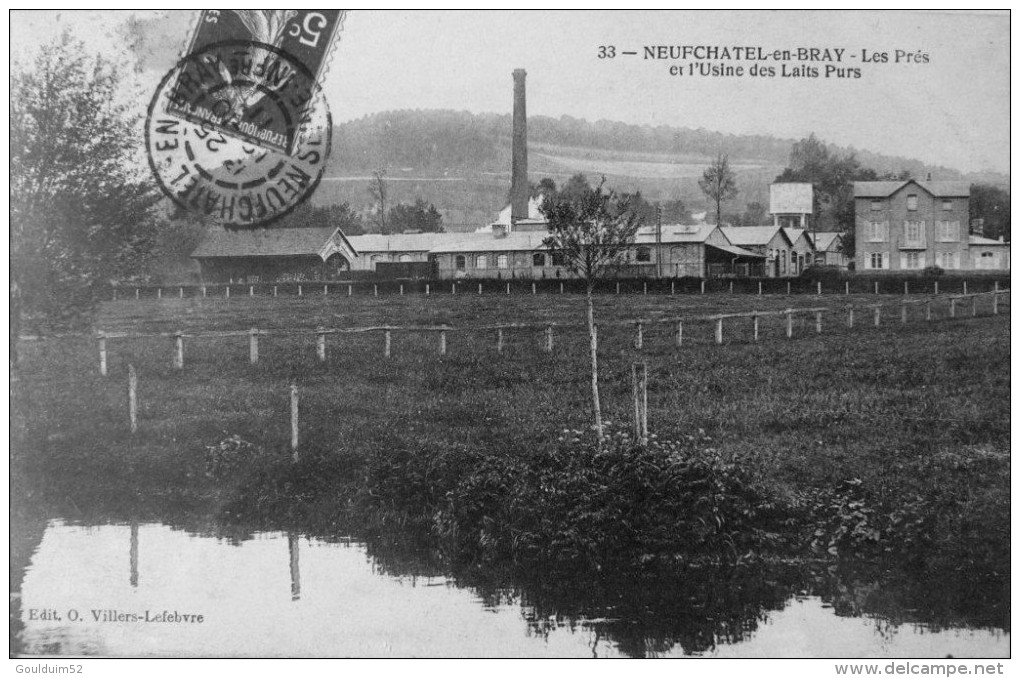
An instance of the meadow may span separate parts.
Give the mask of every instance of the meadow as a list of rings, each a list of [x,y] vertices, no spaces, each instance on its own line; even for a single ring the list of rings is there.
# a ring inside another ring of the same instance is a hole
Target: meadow
[[[450,544],[451,559],[534,562],[565,553],[597,569],[611,561],[625,569],[639,555],[644,563],[708,519],[720,523],[683,548],[717,555],[726,549],[789,556],[894,558],[898,567],[933,582],[966,571],[975,587],[960,594],[961,602],[1001,622],[1009,549],[1009,297],[992,317],[990,297],[980,297],[977,318],[963,302],[952,320],[944,297],[933,303],[933,320],[925,321],[923,305],[910,306],[903,324],[898,297],[785,295],[608,295],[597,297],[603,406],[617,436],[603,456],[592,439],[583,297],[576,295],[420,295],[132,300],[104,304],[95,325],[106,332],[154,333],[264,330],[258,364],[249,364],[247,336],[186,337],[184,369],[173,368],[171,336],[108,339],[108,376],[100,376],[94,337],[69,336],[22,344],[13,472],[20,488],[61,515],[164,520],[173,513],[192,526],[217,521],[294,527],[322,534],[411,529]],[[631,415],[631,364],[648,363],[650,449],[641,452],[624,433]],[[382,332],[328,334],[325,362],[316,357],[314,327],[451,326],[442,356],[436,332],[393,332],[390,358],[383,358]],[[762,315],[756,342],[748,318],[727,320],[723,344],[716,344],[715,322],[695,320],[710,314],[787,309],[829,307],[819,335],[814,314],[796,314],[791,340],[782,315]],[[296,382],[300,395],[300,462],[290,461],[289,386]],[[128,431],[125,388],[128,363],[139,375],[139,431]],[[707,478],[714,479],[711,514],[697,515],[704,501],[676,497]],[[675,323],[646,323],[637,349],[633,321],[685,317],[682,346],[676,346]],[[640,505],[642,519],[623,538],[613,527]],[[503,352],[496,351],[496,325],[528,324],[505,331]],[[877,328],[868,308],[875,300],[887,302]],[[552,353],[545,351],[545,324],[556,323]],[[858,304],[855,326],[847,326],[846,303]],[[567,549],[560,531],[572,528]]]

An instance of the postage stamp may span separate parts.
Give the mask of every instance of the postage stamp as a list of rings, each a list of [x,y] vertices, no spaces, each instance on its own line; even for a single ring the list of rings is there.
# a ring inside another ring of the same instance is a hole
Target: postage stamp
[[[271,45],[236,39],[207,45],[187,55],[164,77],[150,103],[145,128],[146,152],[152,169],[163,192],[183,208],[228,227],[265,225],[291,211],[314,191],[324,171],[331,144],[331,118],[326,101],[311,72],[298,59]]]
[[[321,84],[321,78],[328,66],[330,51],[338,36],[344,15],[343,10],[202,10],[173,86],[178,91],[192,92],[208,81],[210,67],[227,76],[226,89],[232,93],[231,97],[216,96],[214,109],[185,106],[184,102],[171,98],[167,103],[166,112],[257,143],[293,154],[295,138],[285,130],[287,122],[280,117],[266,114],[266,97],[283,95],[297,85]],[[293,107],[297,113],[305,114],[309,98]],[[202,59],[188,58],[204,54]]]

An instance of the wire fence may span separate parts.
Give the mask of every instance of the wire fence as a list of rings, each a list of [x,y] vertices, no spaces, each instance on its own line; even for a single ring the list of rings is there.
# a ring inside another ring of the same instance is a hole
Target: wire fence
[[[691,328],[698,328],[694,343],[745,344],[780,337],[790,340],[799,337],[821,334],[836,327],[849,332],[862,327],[937,321],[998,314],[1008,310],[1009,289],[980,293],[917,298],[902,297],[898,300],[743,312],[671,316],[622,320],[603,320],[596,324],[596,338],[600,329],[630,328],[634,350],[643,350],[651,337],[661,342],[665,333],[673,345],[681,347],[692,342]],[[177,369],[185,368],[185,341],[231,338],[247,338],[248,362],[258,364],[261,358],[261,340],[267,337],[314,337],[317,360],[327,361],[327,338],[332,337],[362,335],[380,335],[382,340],[378,348],[383,358],[391,358],[395,353],[394,334],[421,334],[435,337],[438,356],[451,354],[452,347],[448,339],[451,334],[490,335],[496,354],[503,354],[513,333],[531,333],[539,336],[541,350],[552,354],[559,334],[585,330],[586,326],[577,323],[542,322],[538,323],[509,323],[466,326],[438,325],[378,325],[359,327],[332,327],[229,330],[193,332],[178,331],[145,333],[96,331],[95,338],[101,376],[108,374],[110,342],[159,338],[173,339],[172,366]],[[711,338],[706,337],[705,326],[711,327]]]
[[[112,301],[210,298],[233,299],[252,297],[400,296],[405,295],[461,295],[584,294],[585,281],[574,278],[511,279],[491,278],[464,278],[452,280],[416,280],[336,281],[246,282],[170,285],[122,285],[110,287],[108,299]],[[596,283],[595,290],[597,294],[635,294],[658,295],[708,294],[795,295],[872,294],[876,295],[970,293],[998,290],[1009,286],[1009,276],[994,274],[970,279],[958,276],[936,277],[900,276],[837,278],[822,281],[805,278],[675,278],[601,280]]]

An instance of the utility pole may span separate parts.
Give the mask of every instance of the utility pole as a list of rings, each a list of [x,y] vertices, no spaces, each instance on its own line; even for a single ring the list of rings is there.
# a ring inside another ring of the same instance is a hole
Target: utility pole
[[[661,258],[662,230],[661,205],[657,203],[656,206],[656,218],[657,222],[656,229],[656,277],[661,279],[662,275]]]

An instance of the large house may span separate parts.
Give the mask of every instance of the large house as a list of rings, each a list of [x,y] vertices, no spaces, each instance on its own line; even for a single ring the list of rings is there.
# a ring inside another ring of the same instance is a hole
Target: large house
[[[858,271],[886,271],[919,270],[934,266],[946,270],[1009,269],[1008,244],[968,234],[970,190],[968,184],[956,182],[910,181],[854,182],[856,265]]]

